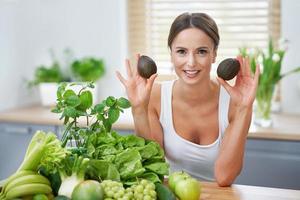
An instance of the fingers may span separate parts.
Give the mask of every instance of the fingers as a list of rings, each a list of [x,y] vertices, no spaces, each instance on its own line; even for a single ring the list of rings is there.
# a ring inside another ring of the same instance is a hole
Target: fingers
[[[228,83],[224,80],[221,78],[217,77],[218,82],[223,86],[228,93],[229,94],[231,94],[232,88],[229,84],[230,83]]]
[[[133,74],[132,71],[131,66],[130,68],[130,63],[129,59],[126,59],[125,62],[126,69],[128,77],[130,77],[131,78]]]
[[[240,75],[245,76],[251,76],[251,70],[249,57],[247,55],[244,59],[240,54],[239,56],[238,54],[237,59],[240,63]]]
[[[137,68],[138,63],[140,56],[139,52],[138,54],[135,55],[136,61],[136,66],[132,68],[133,70],[133,75],[136,76],[138,75]]]
[[[147,86],[146,84],[147,90],[151,90],[152,87],[157,76],[158,76],[157,73],[152,75],[151,75],[149,79],[147,79]]]
[[[121,75],[119,71],[116,71],[116,75],[117,77],[126,88],[126,79]]]

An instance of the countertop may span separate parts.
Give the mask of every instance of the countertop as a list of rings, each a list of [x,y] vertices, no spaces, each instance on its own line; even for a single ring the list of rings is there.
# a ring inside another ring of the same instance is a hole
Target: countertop
[[[286,114],[281,113],[281,114],[272,114],[273,126],[270,128],[264,128],[258,127],[252,124],[249,131],[248,138],[272,139],[279,140],[287,140],[300,141],[300,115]],[[51,113],[50,108],[35,105],[32,106],[21,108],[0,112],[0,122],[17,123],[37,124],[42,125],[62,125],[63,122],[59,120],[60,114]],[[120,116],[119,120],[112,127],[119,130],[134,130],[133,120],[130,109],[126,109]],[[80,123],[84,123],[82,120]]]
[[[300,190],[281,189],[277,188],[261,187],[254,186],[238,185],[233,185],[230,187],[220,187],[215,183],[201,182],[202,192],[200,200],[300,200]]]

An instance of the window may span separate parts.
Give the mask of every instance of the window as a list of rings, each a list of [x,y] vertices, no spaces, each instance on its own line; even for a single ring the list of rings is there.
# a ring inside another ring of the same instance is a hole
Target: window
[[[170,61],[169,52],[167,45],[167,39],[170,26],[175,17],[184,12],[204,12],[210,15],[218,24],[220,37],[220,44],[218,50],[218,55],[216,64],[225,58],[230,57],[235,57],[238,53],[238,48],[243,46],[252,47],[266,48],[268,43],[268,39],[270,35],[276,42],[280,36],[280,0],[128,0],[129,52],[131,57],[136,53],[140,53],[148,55],[154,59],[158,66],[158,70],[159,74],[168,74],[172,73],[172,69]]]

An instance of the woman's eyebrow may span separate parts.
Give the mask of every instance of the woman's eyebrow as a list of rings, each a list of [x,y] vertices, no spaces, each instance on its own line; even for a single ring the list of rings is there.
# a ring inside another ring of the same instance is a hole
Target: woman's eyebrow
[[[205,46],[201,46],[201,47],[196,48],[199,49],[205,49],[209,50],[209,47]]]
[[[175,49],[185,49],[186,50],[188,48],[177,46],[179,47],[175,47]]]

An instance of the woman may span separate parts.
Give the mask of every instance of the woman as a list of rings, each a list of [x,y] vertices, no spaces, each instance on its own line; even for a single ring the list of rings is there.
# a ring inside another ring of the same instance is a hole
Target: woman
[[[168,40],[171,57],[178,79],[160,84],[153,84],[157,74],[153,75],[147,80],[138,75],[136,67],[132,70],[127,59],[126,66],[128,78],[126,79],[117,71],[117,76],[126,89],[128,97],[131,103],[136,133],[142,137],[155,140],[164,148],[167,160],[170,164],[171,171],[183,170],[201,180],[217,181],[220,186],[228,186],[232,184],[242,169],[245,143],[251,120],[253,103],[258,82],[259,66],[252,77],[248,60],[238,56],[241,67],[236,79],[235,85],[231,86],[221,78],[217,77],[217,81],[210,78],[211,65],[215,62],[219,40],[218,28],[214,20],[204,13],[184,13],[176,18],[170,29]]]

